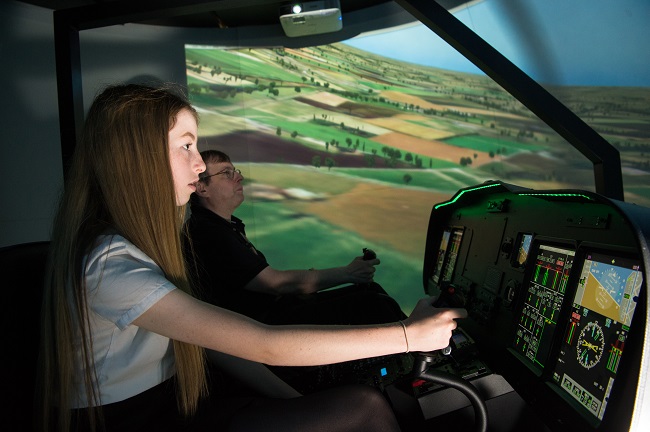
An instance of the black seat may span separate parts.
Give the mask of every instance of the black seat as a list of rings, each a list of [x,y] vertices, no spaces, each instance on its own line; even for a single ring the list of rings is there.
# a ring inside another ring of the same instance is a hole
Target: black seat
[[[3,430],[11,430],[15,428],[22,430],[31,429],[33,417],[33,404],[39,343],[41,302],[49,242],[43,241],[21,244],[0,248],[0,277],[2,281],[2,348],[2,369],[5,392],[2,421],[7,422],[5,427],[0,427]]]

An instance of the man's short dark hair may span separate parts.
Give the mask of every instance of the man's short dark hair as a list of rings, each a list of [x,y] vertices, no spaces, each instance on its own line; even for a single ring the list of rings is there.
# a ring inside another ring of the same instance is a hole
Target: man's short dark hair
[[[223,152],[216,150],[211,149],[200,152],[202,158],[205,164],[211,163],[232,162],[229,156]],[[207,167],[205,172],[199,173],[199,181],[203,182],[206,185],[210,183],[211,179],[210,175],[215,173],[207,173]],[[190,204],[196,204],[201,205],[200,198],[196,193],[192,193],[190,197]]]
[[[229,156],[223,152],[216,150],[211,149],[200,152],[202,158],[206,166],[210,163],[232,162]],[[209,184],[210,179],[209,175],[213,174],[215,173],[208,173],[206,168],[206,171],[199,173],[199,181],[203,181],[205,184]]]

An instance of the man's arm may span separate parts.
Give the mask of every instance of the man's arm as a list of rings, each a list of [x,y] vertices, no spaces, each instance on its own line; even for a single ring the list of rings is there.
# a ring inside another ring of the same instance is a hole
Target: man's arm
[[[363,257],[356,257],[346,266],[325,269],[295,270],[277,270],[269,266],[263,270],[244,287],[248,290],[278,295],[295,294],[307,294],[348,283],[367,283],[373,280],[376,265],[380,263],[379,259],[364,260]]]

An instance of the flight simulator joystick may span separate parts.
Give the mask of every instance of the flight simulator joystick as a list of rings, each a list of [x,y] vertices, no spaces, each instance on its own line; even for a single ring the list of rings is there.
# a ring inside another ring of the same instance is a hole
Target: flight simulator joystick
[[[376,253],[372,250],[367,248],[363,248],[362,250],[363,254],[363,260],[371,260],[376,258]]]
[[[473,406],[475,413],[475,430],[478,432],[483,432],[487,431],[488,419],[487,405],[475,387],[468,381],[451,373],[431,368],[430,366],[437,354],[438,350],[435,351],[414,353],[414,362],[412,372],[415,378],[421,379],[454,388],[462,392],[470,401]],[[447,283],[442,287],[440,296],[433,303],[433,307],[463,307],[465,304],[465,300],[458,288],[452,284]],[[455,348],[455,346],[452,338],[449,345],[443,349],[439,351],[446,356],[450,355]]]
[[[446,281],[441,284],[441,290],[440,294],[433,304],[434,307],[445,308],[461,308],[466,306],[465,298],[461,290],[455,285]]]
[[[372,250],[367,248],[363,248],[362,250],[363,254],[363,260],[371,260],[376,258],[376,253]],[[360,283],[359,286],[363,286],[368,287],[372,284],[368,283]]]

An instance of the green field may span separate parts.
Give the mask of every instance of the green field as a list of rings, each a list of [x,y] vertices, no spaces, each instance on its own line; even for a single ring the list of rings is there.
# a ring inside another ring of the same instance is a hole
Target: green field
[[[414,169],[409,170],[395,169],[364,169],[342,168],[333,168],[335,172],[341,173],[366,179],[370,179],[399,186],[404,186],[424,188],[428,189],[454,192],[465,185],[478,183],[475,173],[464,174],[465,169],[458,168],[458,165],[443,161],[439,161],[441,166],[446,164],[448,168],[453,166],[453,169],[441,170],[438,166],[436,170]],[[406,182],[404,177],[406,175],[410,176],[410,181]]]
[[[313,216],[296,214],[280,203],[258,201],[252,202],[245,201],[238,209],[235,214],[246,222],[251,222],[247,226],[247,236],[264,255],[273,267],[284,270],[293,269],[318,268],[347,265],[353,258],[362,254],[362,248],[366,247],[374,250],[382,262],[377,268],[375,280],[400,304],[406,313],[410,312],[419,298],[424,296],[422,277],[422,257],[409,257],[394,251],[387,244],[375,244],[353,232],[328,224]]]
[[[296,74],[288,72],[281,68],[269,69],[268,64],[254,59],[245,55],[245,52],[239,51],[208,49],[186,48],[186,61],[191,64],[195,62],[201,65],[205,65],[208,69],[214,66],[219,66],[226,73],[237,76],[261,76],[266,77],[269,81],[273,80],[284,81],[299,81]]]
[[[444,142],[455,146],[486,152],[501,153],[511,155],[523,151],[540,151],[545,149],[545,147],[540,145],[512,141],[501,138],[494,138],[489,136],[471,135],[466,136],[461,136],[443,140]]]

